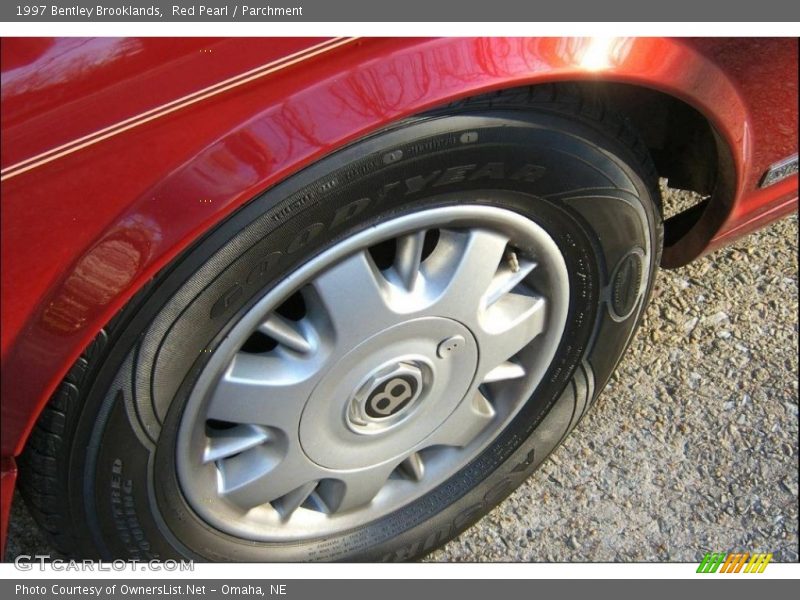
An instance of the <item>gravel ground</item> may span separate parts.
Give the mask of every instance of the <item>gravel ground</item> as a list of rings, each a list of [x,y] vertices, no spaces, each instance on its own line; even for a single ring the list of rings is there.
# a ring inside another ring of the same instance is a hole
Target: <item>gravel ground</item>
[[[772,552],[776,561],[798,561],[798,224],[796,214],[686,267],[660,273],[651,305],[629,351],[595,407],[552,458],[505,502],[466,533],[427,559],[438,561],[699,561],[706,551]],[[6,559],[22,554],[55,554],[30,518],[19,496],[14,501]]]

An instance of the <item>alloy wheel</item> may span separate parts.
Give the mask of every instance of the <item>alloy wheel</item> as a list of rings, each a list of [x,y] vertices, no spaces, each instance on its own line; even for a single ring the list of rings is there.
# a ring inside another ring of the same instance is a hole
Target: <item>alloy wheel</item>
[[[492,441],[527,401],[549,367],[564,330],[569,300],[569,283],[564,259],[554,241],[540,226],[512,211],[489,206],[451,206],[421,211],[393,219],[341,241],[283,280],[245,313],[211,355],[190,396],[179,427],[176,461],[183,494],[196,512],[214,527],[233,535],[267,542],[332,534],[381,518],[438,486],[464,466]]]

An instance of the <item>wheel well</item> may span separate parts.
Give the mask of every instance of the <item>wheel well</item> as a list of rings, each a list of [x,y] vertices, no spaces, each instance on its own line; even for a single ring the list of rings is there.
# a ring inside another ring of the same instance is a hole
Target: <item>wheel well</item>
[[[649,150],[660,176],[670,180],[671,187],[690,190],[705,196],[710,195],[714,188],[717,176],[717,153],[715,135],[709,121],[695,109],[672,96],[651,89],[625,84],[597,82],[579,84],[585,95],[600,99],[607,106],[622,114],[635,126]]]
[[[728,147],[721,139],[707,118],[687,103],[671,95],[652,89],[635,85],[601,81],[560,83],[554,85],[578,86],[584,97],[595,98],[627,119],[639,134],[649,151],[660,177],[668,180],[669,187],[694,192],[681,195],[682,201],[678,204],[670,197],[664,198],[665,246],[671,246],[677,242],[697,223],[713,195],[716,201],[727,202],[725,190],[732,190],[735,177]]]

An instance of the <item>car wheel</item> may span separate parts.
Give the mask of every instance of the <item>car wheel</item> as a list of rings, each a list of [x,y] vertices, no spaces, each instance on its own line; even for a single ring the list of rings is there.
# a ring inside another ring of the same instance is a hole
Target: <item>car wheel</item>
[[[643,312],[660,255],[662,231],[656,180],[645,148],[617,115],[563,87],[542,87],[483,96],[407,120],[342,149],[255,198],[195,244],[142,290],[99,336],[69,374],[39,420],[21,460],[20,486],[34,515],[66,554],[107,558],[182,558],[246,561],[307,560],[403,560],[422,556],[477,521],[529,476],[583,416],[615,368]]]

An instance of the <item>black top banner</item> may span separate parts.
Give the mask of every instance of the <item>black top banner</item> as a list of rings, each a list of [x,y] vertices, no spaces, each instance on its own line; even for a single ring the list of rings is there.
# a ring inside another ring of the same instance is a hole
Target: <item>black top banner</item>
[[[242,2],[226,0],[205,0],[199,3],[188,0],[148,0],[127,2],[118,0],[48,0],[44,2],[5,0],[0,4],[0,21],[17,22],[197,22],[201,21],[248,22],[567,22],[777,22],[800,21],[800,3],[777,0],[722,2],[718,0],[677,0],[644,2],[640,0],[559,0],[555,1],[493,0],[404,0],[400,2],[380,2],[372,0],[246,0]]]

